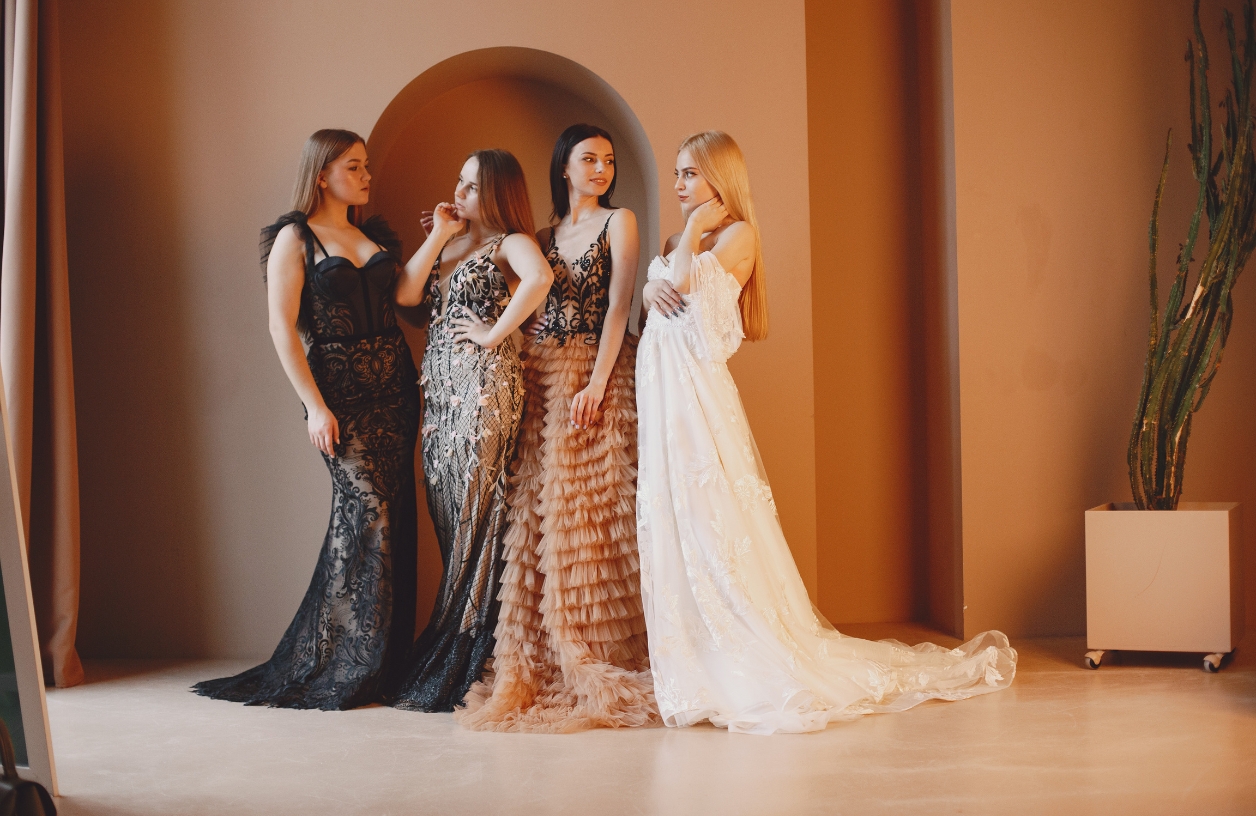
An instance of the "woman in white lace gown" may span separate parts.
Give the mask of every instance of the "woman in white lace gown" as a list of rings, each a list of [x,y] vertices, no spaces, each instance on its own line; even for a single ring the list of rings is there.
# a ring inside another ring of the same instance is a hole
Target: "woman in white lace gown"
[[[1008,687],[1015,673],[1016,653],[1000,631],[985,632],[957,649],[850,638],[829,627],[814,610],[782,532],[769,485],[735,385],[725,363],[744,339],[762,339],[767,329],[764,270],[744,159],[735,142],[723,132],[705,132],[686,139],[678,153],[676,189],[687,225],[650,265],[644,308],[649,309],[636,360],[639,429],[638,529],[643,597],[656,699],[667,726],[686,726],[706,720],[733,731],[761,734],[818,730],[835,720],[853,719],[865,713],[902,711],[928,699],[956,700]]]

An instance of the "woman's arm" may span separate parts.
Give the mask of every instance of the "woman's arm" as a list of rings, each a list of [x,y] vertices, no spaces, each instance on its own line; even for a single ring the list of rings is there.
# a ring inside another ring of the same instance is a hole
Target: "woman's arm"
[[[340,441],[338,422],[326,405],[310,370],[296,326],[304,280],[304,247],[294,225],[283,227],[276,239],[267,262],[269,327],[272,339],[284,370],[307,411],[307,425],[311,443],[328,456],[335,456],[334,448]]]
[[[519,328],[523,335],[534,337],[540,333],[547,326],[547,317],[543,301],[540,307],[526,318]],[[549,246],[552,232],[556,227],[544,227],[536,233],[537,244],[541,249],[543,254],[546,254],[545,247]],[[546,255],[546,260],[548,265],[548,256]]]
[[[643,330],[647,319],[649,310],[653,308],[665,317],[677,316],[685,311],[686,305],[683,299],[667,280],[657,279],[647,282],[643,289],[642,308],[639,327]],[[676,247],[680,239],[680,234],[674,234],[666,240],[663,250],[663,258],[669,256]]]
[[[620,209],[612,216],[609,231],[612,264],[609,285],[609,303],[600,338],[596,361],[588,385],[574,396],[571,408],[571,423],[586,428],[596,421],[609,379],[624,341],[634,288],[639,255],[639,236],[635,216],[630,210]]]
[[[757,236],[754,229],[749,223],[743,221],[730,224],[719,236],[715,244],[709,252],[715,256],[721,267],[736,279],[740,287],[745,287],[753,271],[757,252]]]
[[[677,245],[677,249],[672,260],[672,285],[679,292],[688,294],[694,256],[700,254],[702,237],[718,228],[728,216],[727,210],[717,196],[700,205],[691,212]],[[743,287],[753,270],[757,237],[747,222],[734,222],[721,232],[711,250],[723,268],[735,277]]]
[[[518,233],[505,236],[496,252],[521,281],[496,323],[489,325],[475,316],[451,321],[455,339],[470,340],[485,348],[493,348],[502,342],[516,329],[544,302],[553,280],[553,272],[532,236]]]
[[[422,303],[433,266],[446,243],[466,226],[448,203],[440,203],[432,214],[432,224],[424,243],[406,264],[394,290],[395,303],[402,306],[416,306]]]

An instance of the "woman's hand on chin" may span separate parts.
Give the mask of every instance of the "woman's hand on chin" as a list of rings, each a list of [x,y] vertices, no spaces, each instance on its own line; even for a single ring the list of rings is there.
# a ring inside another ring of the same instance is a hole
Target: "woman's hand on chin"
[[[493,338],[493,327],[474,314],[468,317],[454,319],[450,323],[455,340],[472,342],[484,348],[493,348],[500,344],[501,340]]]
[[[666,317],[678,317],[687,307],[683,297],[672,286],[667,280],[657,279],[648,282],[643,289],[643,301],[648,309],[653,309]]]
[[[424,226],[430,235],[435,235],[444,242],[461,232],[466,223],[459,216],[453,205],[442,201],[431,214],[431,225],[429,229],[425,223]]]

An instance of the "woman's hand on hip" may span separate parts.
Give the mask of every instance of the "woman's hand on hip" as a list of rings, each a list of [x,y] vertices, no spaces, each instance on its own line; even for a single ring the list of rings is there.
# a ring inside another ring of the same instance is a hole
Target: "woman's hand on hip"
[[[452,320],[451,324],[453,336],[456,340],[472,342],[484,348],[493,348],[500,344],[501,340],[493,337],[493,327],[474,314],[467,317]]]

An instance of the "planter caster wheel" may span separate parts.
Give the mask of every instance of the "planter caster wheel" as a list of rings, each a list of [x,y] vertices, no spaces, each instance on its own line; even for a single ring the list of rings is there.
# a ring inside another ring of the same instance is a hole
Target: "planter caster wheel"
[[[1227,655],[1224,653],[1207,654],[1203,659],[1202,669],[1207,673],[1216,673],[1221,670],[1222,664]]]
[[[1106,650],[1093,650],[1087,652],[1084,657],[1084,663],[1086,668],[1094,670],[1099,668],[1102,662]]]

